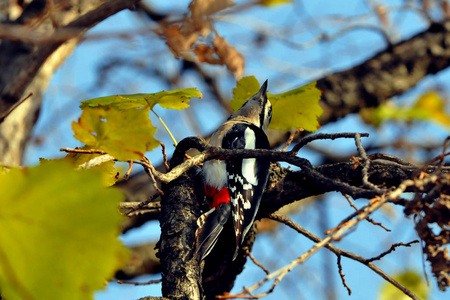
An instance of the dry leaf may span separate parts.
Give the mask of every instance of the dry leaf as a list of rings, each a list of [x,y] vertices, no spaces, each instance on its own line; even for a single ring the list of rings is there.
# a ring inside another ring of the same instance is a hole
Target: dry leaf
[[[204,44],[201,44],[196,46],[193,50],[197,57],[199,61],[199,62],[213,64],[221,64],[221,60],[217,58],[217,57],[213,48]]]
[[[198,37],[198,33],[194,32],[184,31],[180,30],[182,29],[180,25],[175,25],[168,27],[161,30],[162,32],[161,34],[165,36],[167,40],[166,43],[171,51],[172,51],[176,58],[180,58],[180,54],[190,49],[192,45],[196,42]]]
[[[194,0],[190,3],[189,8],[193,19],[202,18],[202,17],[214,14],[235,4],[233,1],[229,0]]]
[[[243,74],[245,65],[245,61],[242,55],[233,47],[227,43],[225,39],[217,35],[214,40],[213,43],[216,52],[220,59],[222,63],[226,65],[228,69],[234,73],[236,78],[240,78]]]

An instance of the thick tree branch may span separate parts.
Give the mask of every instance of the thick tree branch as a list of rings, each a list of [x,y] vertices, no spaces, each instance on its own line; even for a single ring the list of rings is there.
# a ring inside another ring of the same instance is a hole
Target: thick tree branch
[[[111,0],[102,4],[59,29],[56,31],[70,30],[72,33],[74,29],[78,29],[78,34],[68,34],[65,40],[57,33],[53,33],[59,37],[52,41],[51,35],[48,43],[35,45],[13,41],[3,41],[0,47],[0,64],[2,67],[2,71],[0,75],[0,112],[6,111],[20,99],[25,89],[33,79],[42,65],[52,53],[66,41],[72,38],[83,35],[83,33],[108,17],[124,9],[133,7],[140,0]]]
[[[392,97],[403,93],[416,85],[420,80],[429,75],[437,73],[447,68],[450,64],[450,20],[446,20],[441,23],[432,24],[429,29],[414,36],[409,39],[394,45],[382,51],[359,65],[347,70],[329,75],[317,81],[317,87],[323,91],[322,100],[322,105],[324,112],[319,121],[322,125],[358,111],[365,107],[375,107]]]
[[[10,165],[21,165],[23,158],[24,149],[30,138],[32,129],[38,118],[41,106],[43,94],[54,72],[71,53],[79,41],[79,37],[87,30],[101,21],[122,9],[130,7],[139,0],[113,0],[109,1],[101,0],[90,1],[72,0],[59,0],[45,1],[37,0],[30,3],[16,21],[9,20],[8,24],[0,23],[0,65],[2,69],[0,76],[0,116],[10,110],[25,95],[32,93],[34,95],[18,107],[13,112],[0,126],[0,162]]]
[[[160,218],[161,234],[161,238],[159,244],[160,251],[158,256],[161,260],[163,275],[162,290],[163,296],[172,299],[200,299],[201,291],[199,257],[198,253],[194,253],[195,232],[197,227],[196,222],[200,214],[200,202],[198,198],[202,193],[201,179],[196,176],[193,169],[188,174],[182,176],[163,187],[165,193],[162,197]]]

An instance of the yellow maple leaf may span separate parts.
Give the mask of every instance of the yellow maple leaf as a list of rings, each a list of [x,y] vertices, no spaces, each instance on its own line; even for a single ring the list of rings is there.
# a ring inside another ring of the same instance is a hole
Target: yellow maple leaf
[[[315,131],[319,129],[318,117],[323,113],[323,109],[320,107],[319,102],[321,95],[321,91],[315,87],[316,81],[284,93],[278,94],[268,94],[268,99],[272,102],[273,115],[272,120],[269,126],[270,129],[287,130],[295,128],[302,128],[308,131]],[[231,106],[235,112],[252,96],[259,90],[260,86],[257,80],[254,76],[243,77],[243,78],[237,82],[237,86],[233,90],[234,97],[231,101]]]
[[[103,288],[104,284],[125,261],[127,256],[125,249],[118,239],[122,217],[117,209],[119,202],[123,200],[123,194],[117,189],[104,187],[99,171],[90,170],[74,170],[67,161],[44,161],[37,167],[11,170],[5,174],[0,174],[1,205],[0,220],[0,236],[0,289],[5,299],[57,299],[76,300],[93,299],[93,292]]]

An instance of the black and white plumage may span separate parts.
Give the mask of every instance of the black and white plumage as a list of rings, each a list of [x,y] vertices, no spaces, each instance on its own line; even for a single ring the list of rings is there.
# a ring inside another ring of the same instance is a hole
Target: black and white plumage
[[[202,252],[202,260],[206,257],[214,246],[226,222],[230,216],[230,209],[234,228],[236,248],[233,259],[237,256],[240,247],[247,233],[253,224],[268,177],[270,164],[267,159],[246,158],[248,159],[211,160],[204,163],[203,170],[206,196],[211,209],[202,215],[197,222],[199,227],[196,234],[198,252]],[[244,105],[213,133],[210,143],[211,145],[228,149],[269,149],[269,143],[265,132],[270,122],[272,110],[270,102],[267,98],[267,80],[261,87],[258,93],[246,101]]]

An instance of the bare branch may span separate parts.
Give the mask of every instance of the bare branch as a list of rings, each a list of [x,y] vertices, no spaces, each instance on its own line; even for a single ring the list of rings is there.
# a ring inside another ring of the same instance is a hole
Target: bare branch
[[[362,170],[363,178],[362,177],[363,182],[363,186],[367,187],[376,191],[377,192],[382,193],[387,192],[385,191],[387,190],[378,188],[378,187],[369,181],[368,176],[369,178],[368,172],[370,165],[370,159],[368,158],[366,153],[362,145],[359,132],[355,134],[355,143],[357,147],[358,151],[361,156],[363,160],[363,166]]]
[[[145,161],[144,168],[145,172],[148,174],[152,181],[153,185],[155,189],[158,193],[159,195],[163,195],[164,193],[158,186],[155,177],[154,173],[159,173],[153,166],[150,160],[145,156],[144,156],[142,160],[144,163]]]
[[[390,248],[390,249],[373,258],[371,258],[366,261],[371,262],[372,262],[380,259],[390,253],[396,250],[396,248],[401,247],[399,246],[411,247],[411,245],[415,243],[419,243],[419,240],[415,240],[405,244],[405,243],[402,242],[393,244]]]
[[[325,247],[336,255],[339,256],[343,256],[361,263],[367,266],[384,279],[392,284],[406,294],[412,298],[417,299],[412,297],[414,294],[408,290],[395,280],[365,258],[350,252],[341,249],[331,244],[327,244]],[[323,242],[323,240],[289,219],[283,216],[275,214],[270,214],[269,218],[277,221],[282,223],[295,230],[309,239],[317,243]]]
[[[352,219],[344,223],[340,228],[329,235],[324,239],[314,245],[314,246],[287,265],[273,272],[265,278],[247,289],[251,292],[271,280],[274,279],[272,286],[265,294],[272,292],[276,285],[296,266],[302,263],[315,253],[320,249],[328,245],[333,241],[341,239],[348,231],[352,229],[362,220],[389,201],[393,201],[405,191],[407,187],[414,185],[416,182],[411,180],[403,181],[398,188],[387,195],[383,195],[378,201],[372,201],[362,209],[355,219]],[[420,299],[408,290],[403,291],[413,299]],[[434,177],[432,175],[428,178]]]
[[[262,269],[266,275],[269,275],[270,272],[261,264],[258,262],[250,252],[250,251],[247,250],[246,252],[247,254],[255,265]]]
[[[146,282],[126,282],[128,281],[117,280],[117,283],[120,284],[126,284],[133,285],[137,286],[144,285],[158,284],[162,282],[162,279],[158,279],[160,280],[150,280]]]
[[[341,257],[339,254],[337,257],[337,262],[339,273],[340,276],[343,284],[347,290],[349,295],[351,295],[352,292],[350,288],[347,284],[345,280],[345,276],[342,269],[341,261]]]
[[[333,140],[339,138],[356,138],[356,133],[334,133],[330,134],[324,133],[320,133],[318,134],[310,135],[303,138],[298,142],[290,152],[295,155],[296,155],[301,148],[312,141],[317,140],[328,139]],[[368,137],[370,135],[367,133],[359,133],[360,136],[364,137]]]
[[[124,176],[125,181],[126,180],[128,179],[131,172],[133,168],[133,161],[129,161],[129,167],[127,171]]]
[[[163,143],[161,143],[161,149],[163,157],[163,162],[164,166],[166,169],[166,171],[169,171],[170,169],[168,162],[168,161],[165,149],[166,149],[165,144]]]
[[[91,154],[108,154],[104,151],[99,149],[84,149],[74,148],[76,149],[68,148],[60,148],[60,151],[63,151],[69,153],[74,153]]]
[[[390,229],[386,228],[383,224],[379,222],[375,222],[372,218],[367,217],[366,220],[374,225],[379,226],[385,230],[389,232],[391,231]],[[351,207],[355,209],[355,211],[358,211],[358,209],[348,195],[344,194],[343,195],[346,199]]]
[[[282,148],[282,152],[285,152],[292,142],[295,136],[301,132],[305,130],[302,128],[300,128],[295,131],[293,133],[292,131],[287,141],[286,142],[285,146]]]
[[[127,216],[130,216],[136,212],[144,208],[156,209],[160,210],[161,204],[159,203],[154,203],[150,205],[153,201],[161,195],[160,193],[155,193],[155,194],[145,201],[136,203],[124,202],[126,203],[121,203],[120,207],[123,208],[130,208],[129,212],[123,213]]]

